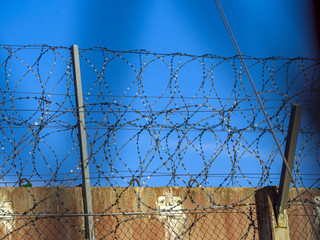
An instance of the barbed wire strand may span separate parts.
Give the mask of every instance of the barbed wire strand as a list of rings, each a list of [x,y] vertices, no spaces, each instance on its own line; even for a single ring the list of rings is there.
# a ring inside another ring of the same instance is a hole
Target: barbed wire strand
[[[138,239],[151,238],[146,229],[162,226],[169,231],[173,238],[198,237],[205,239],[226,237],[220,216],[208,208],[235,206],[224,210],[227,214],[238,214],[230,220],[236,228],[229,228],[243,239],[257,239],[257,224],[254,205],[250,205],[256,190],[267,185],[276,185],[278,173],[278,147],[271,142],[270,130],[262,114],[262,109],[253,93],[249,93],[243,79],[243,69],[239,56],[223,57],[213,55],[163,54],[142,50],[124,51],[115,51],[104,48],[95,47],[81,50],[81,64],[85,102],[85,114],[92,187],[108,187],[116,194],[114,201],[108,202],[94,214],[113,214],[95,223],[97,239],[130,237],[129,224],[137,225],[137,231],[146,231]],[[4,239],[17,236],[24,237],[25,231],[46,240],[46,233],[52,231],[57,239],[61,238],[60,232],[69,230],[78,240],[83,238],[81,212],[76,211],[63,196],[63,190],[67,187],[81,186],[81,165],[79,161],[78,132],[71,63],[70,48],[44,45],[12,46],[0,46],[0,75],[4,78],[0,85],[0,156],[2,160],[0,166],[1,186],[14,187],[27,183],[26,179],[34,186],[55,188],[43,198],[37,196],[36,189],[25,187],[25,191],[30,198],[31,205],[21,213],[17,209],[16,216],[1,216],[4,223],[16,222],[15,227],[0,235]],[[284,146],[290,110],[289,104],[312,101],[312,95],[319,92],[318,77],[320,66],[320,60],[299,57],[291,59],[275,57],[261,58],[246,56],[248,67],[260,76],[261,81],[259,93],[274,125],[274,130]],[[319,132],[315,130],[313,121],[304,114],[293,172],[299,187],[304,187],[303,195],[309,208],[316,206],[315,200],[319,179],[317,174],[311,175],[320,165]],[[181,204],[183,209],[200,208],[194,212],[184,211],[175,224],[169,218],[170,212],[156,214],[159,210],[154,201],[147,202],[140,188],[153,186],[168,187],[182,187]],[[251,191],[238,198],[220,202],[218,195],[229,186],[251,187]],[[156,212],[150,218],[140,214],[128,216],[120,216],[133,210],[122,204],[128,192],[137,199],[137,212]],[[303,209],[299,206],[290,206],[289,221],[299,225],[304,221],[291,217]],[[70,217],[50,216],[57,212],[57,203]],[[217,222],[214,232],[210,231],[207,222]],[[204,195],[201,201],[195,196],[193,189]],[[306,234],[305,227],[298,233],[298,238],[303,238]],[[116,222],[109,228],[105,225],[111,218]],[[308,168],[310,161],[314,161],[312,169]],[[62,229],[55,232],[51,225]],[[39,208],[45,203],[46,211]],[[27,214],[44,215],[32,217]],[[284,84],[278,79],[287,79]],[[239,210],[241,204],[247,205]],[[157,236],[162,239],[161,233]]]

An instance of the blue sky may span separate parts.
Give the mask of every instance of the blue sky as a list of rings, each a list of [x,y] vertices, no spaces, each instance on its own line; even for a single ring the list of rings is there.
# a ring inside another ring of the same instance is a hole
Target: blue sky
[[[88,48],[96,46],[103,47],[113,50],[124,50],[143,49],[154,52],[167,53],[179,52],[198,55],[203,54],[213,54],[228,57],[236,54],[213,0],[204,0],[200,1],[190,0],[160,0],[114,1],[108,0],[102,1],[86,1],[82,0],[74,1],[46,1],[3,1],[0,11],[0,45],[15,45],[46,44],[56,46],[70,46],[76,43],[81,48]],[[243,54],[259,57],[281,56],[286,57],[316,57],[317,48],[315,43],[314,28],[312,20],[312,11],[310,1],[298,0],[261,0],[257,1],[249,0],[238,1],[232,0],[225,0],[220,2],[223,8]],[[203,72],[199,66],[193,66],[191,71],[182,72],[185,82],[193,81],[192,76]],[[253,172],[260,167],[259,161],[252,164],[247,164],[247,170]],[[220,171],[228,171],[230,163],[220,162]],[[125,158],[130,158],[130,151],[135,151],[135,146],[128,146],[128,150],[123,153]],[[194,91],[193,87],[181,88],[186,94],[191,96]],[[127,87],[127,83],[123,82],[112,86],[117,91],[122,87]],[[231,88],[234,82],[219,82],[220,88],[227,86]],[[186,162],[190,169],[196,169],[202,166],[190,162]],[[69,145],[59,142],[61,151],[68,151]],[[272,154],[271,149],[261,149],[261,154],[266,155]],[[84,82],[84,88],[88,93],[91,82]],[[48,138],[47,143],[55,144],[56,138]],[[233,74],[220,72],[222,78]],[[206,151],[210,152],[210,145],[203,144]],[[205,141],[209,142],[211,136],[204,135]],[[146,80],[145,84],[152,88],[152,84]],[[29,85],[24,87],[31,91],[33,86]],[[273,140],[269,137],[264,137],[266,142]],[[281,162],[278,163],[276,171],[280,170]],[[247,90],[252,90],[247,81]],[[171,139],[170,147],[176,143]],[[161,74],[154,73],[160,79]],[[140,150],[146,153],[146,148]],[[313,169],[311,164],[307,169]],[[123,72],[120,77],[125,78]],[[70,171],[66,167],[63,171]],[[192,158],[192,153],[187,157]]]
[[[101,46],[111,49],[127,50],[132,49],[146,49],[150,51],[165,52],[186,52],[192,54],[202,54],[209,53],[226,56],[235,55],[234,50],[223,25],[213,0],[180,0],[172,1],[168,0],[154,1],[141,0],[133,1],[119,1],[103,0],[87,1],[83,0],[73,1],[69,0],[63,1],[47,0],[49,1],[33,0],[31,1],[2,1],[0,12],[0,34],[1,44],[32,44],[36,43],[67,46],[77,44],[82,48]],[[293,57],[300,56],[315,56],[314,31],[312,16],[311,1],[297,0],[261,0],[257,1],[247,0],[239,1],[225,0],[221,3],[241,50],[245,54],[258,57],[279,56]]]

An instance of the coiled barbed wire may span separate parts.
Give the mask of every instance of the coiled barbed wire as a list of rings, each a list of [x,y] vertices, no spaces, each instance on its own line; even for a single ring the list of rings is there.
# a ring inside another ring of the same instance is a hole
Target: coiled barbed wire
[[[277,158],[277,150],[270,141],[269,133],[256,100],[251,92],[242,81],[242,71],[238,57],[223,57],[212,55],[196,56],[178,53],[174,54],[166,54],[154,53],[143,50],[127,51],[114,51],[103,48],[89,48],[80,51],[85,104],[88,145],[90,157],[90,170],[97,173],[93,182],[96,186],[123,186],[128,184],[128,178],[121,173],[126,171],[130,178],[138,178],[143,186],[158,185],[154,177],[164,172],[166,185],[185,186],[192,175],[203,186],[219,186],[220,183],[211,184],[210,176],[218,173],[228,174],[221,185],[258,186],[273,184],[270,174],[273,165],[277,165],[275,173],[280,167],[275,163]],[[4,163],[1,169],[5,184],[17,181],[25,175],[29,175],[30,180],[41,181],[48,186],[55,184],[74,185],[80,172],[76,123],[77,123],[73,79],[71,72],[71,57],[69,48],[40,45],[28,46],[1,46],[1,73],[4,79],[0,89],[2,98],[1,111],[1,131],[3,135],[1,153]],[[259,92],[282,143],[285,139],[291,103],[302,103],[307,100],[311,102],[318,92],[319,60],[307,58],[296,58],[292,59],[276,57],[264,58],[257,58],[246,56],[250,68],[259,80]],[[300,170],[303,159],[314,158],[319,167],[317,130],[313,128],[313,124],[306,116],[301,131],[300,144],[297,151],[295,171],[296,180],[303,185]],[[252,164],[256,165],[254,171],[261,179],[252,183],[244,173],[251,172],[243,169]],[[60,144],[55,144],[59,137],[63,138],[66,151],[61,151]],[[14,180],[4,176],[18,175]],[[67,173],[62,177],[58,177],[60,172]],[[269,142],[268,151],[265,144]]]
[[[183,209],[188,224],[180,231],[174,233],[177,238],[193,235],[198,227],[221,218],[216,209],[226,209],[227,214],[241,213],[240,218],[246,219],[241,238],[249,238],[256,235],[257,223],[252,213],[254,205],[245,205],[246,212],[238,206],[252,198],[254,190],[228,204],[217,201],[216,197],[221,187],[240,186],[257,188],[278,183],[282,162],[256,99],[248,86],[242,79],[243,73],[238,56],[224,57],[209,54],[198,56],[180,53],[166,54],[149,52],[144,50],[118,51],[95,47],[80,50],[81,67],[91,186],[110,186],[117,194],[115,202],[108,203],[103,212],[96,213],[94,221],[105,221],[110,217],[118,224],[99,239],[121,236],[122,229],[133,222],[143,225],[147,222],[154,222],[154,226],[164,225],[167,229],[173,224],[167,220],[163,222],[153,215],[159,210],[141,198],[139,188],[151,186],[188,186],[181,203],[191,202],[197,210]],[[76,233],[83,237],[79,220],[75,220],[80,213],[74,212],[60,195],[67,186],[78,186],[82,183],[76,109],[71,53],[71,48],[41,45],[17,46],[0,46],[1,105],[0,118],[0,180],[0,186],[19,186],[20,179],[28,179],[33,186],[58,187],[43,199],[35,201],[33,207],[23,213],[18,213],[16,222],[21,222],[20,226],[5,235],[10,236],[25,228],[36,228],[38,222],[43,221],[67,224]],[[283,147],[288,128],[291,104],[298,103],[305,105],[293,172],[298,185],[305,188],[304,194],[314,195],[312,188],[319,188],[319,132],[312,118],[308,116],[310,103],[319,96],[319,59],[274,57],[260,58],[245,56],[250,71],[257,80],[257,88]],[[145,213],[127,214],[128,210],[121,207],[120,201],[128,190],[138,199],[139,206],[149,210]],[[52,212],[57,203],[49,201],[53,196],[68,215],[55,216],[36,210],[39,205],[50,202],[46,209]],[[191,193],[190,179],[195,181],[211,205],[203,205]],[[135,189],[130,182],[134,178],[141,187]],[[26,188],[31,197],[36,200],[34,193]]]

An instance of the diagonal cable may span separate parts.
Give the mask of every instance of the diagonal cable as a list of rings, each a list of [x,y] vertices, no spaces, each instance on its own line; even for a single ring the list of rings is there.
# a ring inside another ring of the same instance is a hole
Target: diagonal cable
[[[270,129],[272,135],[280,153],[284,163],[289,173],[290,177],[303,206],[306,213],[314,231],[317,237],[317,239],[320,239],[320,238],[309,213],[304,203],[304,201],[299,191],[296,183],[293,177],[292,172],[287,162],[285,157],[278,140],[276,136],[268,115],[266,111],[259,95],[252,78],[247,66],[242,56],[242,54],[239,48],[237,43],[230,26],[225,15],[219,0],[215,0],[215,3],[225,26],[230,38],[235,49],[240,58],[242,64],[245,70],[247,76],[251,84],[262,110],[267,122]]]

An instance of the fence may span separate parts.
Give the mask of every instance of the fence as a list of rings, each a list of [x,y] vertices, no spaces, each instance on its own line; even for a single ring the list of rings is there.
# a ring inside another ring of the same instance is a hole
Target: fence
[[[211,55],[196,56],[179,53],[171,54],[152,53],[144,50],[130,51],[114,51],[103,48],[79,49],[84,106],[77,102],[75,83],[72,71],[74,56],[70,48],[41,45],[27,46],[0,46],[1,99],[1,145],[0,156],[2,163],[0,170],[2,193],[3,227],[1,239],[78,239],[85,238],[85,226],[92,225],[90,238],[101,239],[172,239],[220,239],[258,239],[254,197],[254,192],[261,187],[278,185],[282,162],[260,108],[246,79],[238,57],[223,57]],[[256,58],[247,56],[246,61],[253,76],[280,143],[284,146],[292,103],[301,103],[304,109],[293,171],[294,179],[303,192],[315,225],[319,227],[316,201],[319,194],[315,189],[319,188],[319,134],[316,122],[308,115],[319,95],[319,60],[304,58],[289,59],[280,57]],[[315,233],[306,226],[305,213],[296,204],[301,205],[294,195],[290,195],[288,211],[291,239],[315,238]],[[92,188],[92,211],[83,209],[81,193],[70,193],[78,198],[62,197],[61,193],[74,186],[74,191],[88,180]],[[141,190],[150,187],[167,187],[149,202],[142,197]],[[219,201],[219,196],[224,195],[227,187],[250,187],[251,191],[243,193],[230,193]],[[26,203],[20,202],[7,192],[21,190]],[[29,182],[43,192],[51,190],[50,194],[38,194],[36,188],[15,188]],[[88,158],[84,157],[79,136],[86,140]],[[95,187],[107,187],[108,194],[95,195]],[[79,135],[78,121],[85,131]],[[77,208],[73,208],[69,201],[76,202]],[[110,194],[115,198],[105,202]],[[83,175],[82,168],[87,169],[87,175]],[[176,209],[180,215],[170,213]]]

